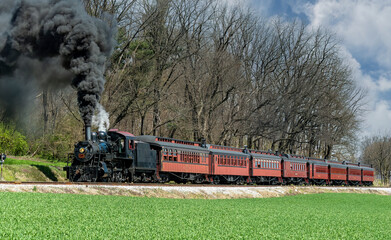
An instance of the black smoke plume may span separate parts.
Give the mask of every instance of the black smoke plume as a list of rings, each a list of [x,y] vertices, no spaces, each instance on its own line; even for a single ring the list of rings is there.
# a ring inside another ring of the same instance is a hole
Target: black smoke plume
[[[12,115],[31,93],[31,87],[51,87],[57,88],[72,85],[77,91],[79,109],[84,123],[90,125],[94,110],[99,102],[105,83],[104,75],[106,59],[111,54],[113,47],[113,30],[106,22],[88,15],[85,10],[81,0],[1,0],[0,5],[0,105],[6,113]]]

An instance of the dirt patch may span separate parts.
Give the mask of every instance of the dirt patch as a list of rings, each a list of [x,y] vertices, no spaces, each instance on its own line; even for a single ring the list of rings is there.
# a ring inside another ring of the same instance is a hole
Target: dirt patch
[[[14,185],[0,185],[0,192],[28,192],[51,193],[94,195],[113,195],[120,196],[143,197],[186,199],[226,199],[249,198],[266,198],[288,196],[303,194],[336,193],[355,193],[368,194],[391,195],[391,188],[373,188],[339,187],[299,187],[295,186],[275,187],[202,187],[166,186],[162,187],[152,186],[101,186],[73,185],[36,185],[36,186],[20,184]]]

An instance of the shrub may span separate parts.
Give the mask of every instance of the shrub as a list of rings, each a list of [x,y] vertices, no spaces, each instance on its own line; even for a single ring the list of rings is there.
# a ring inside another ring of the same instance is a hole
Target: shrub
[[[68,135],[65,133],[62,134],[56,133],[55,134],[47,135],[39,139],[38,142],[40,142],[40,150],[38,151],[38,155],[42,158],[44,158],[48,160],[65,161],[67,160],[67,154],[72,151],[73,144],[74,142],[72,138]]]
[[[8,154],[17,155],[24,155],[27,153],[28,149],[28,145],[26,141],[26,137],[16,130],[14,126],[10,125],[7,125],[3,123],[0,123],[0,152],[4,152]]]

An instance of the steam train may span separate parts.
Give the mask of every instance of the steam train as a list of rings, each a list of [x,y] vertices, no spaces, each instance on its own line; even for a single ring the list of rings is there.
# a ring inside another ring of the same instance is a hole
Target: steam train
[[[301,184],[332,185],[372,185],[374,180],[374,170],[371,166],[358,163],[341,162],[287,154],[224,146],[152,136],[135,136],[127,132],[112,129],[107,132],[91,132],[90,126],[85,127],[85,140],[75,144],[74,153],[69,155],[68,160],[71,164],[63,168],[71,182],[158,182],[162,183],[173,181],[180,183],[190,182],[199,184],[203,183],[224,184]]]

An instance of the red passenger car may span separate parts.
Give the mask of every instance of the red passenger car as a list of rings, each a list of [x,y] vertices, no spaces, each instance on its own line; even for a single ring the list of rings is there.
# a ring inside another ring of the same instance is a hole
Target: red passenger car
[[[330,184],[339,185],[343,185],[343,184],[347,185],[347,166],[342,164],[341,162],[333,161],[327,161],[329,164],[329,176]]]
[[[362,172],[361,171],[361,167],[356,163],[347,163],[348,183],[350,185],[361,185],[362,181],[362,175],[361,177]]]
[[[286,155],[286,156],[281,157],[283,158],[283,173],[282,175],[288,183],[300,184],[301,183],[308,183],[308,179],[307,160],[303,157]]]
[[[252,182],[259,184],[277,184],[282,182],[282,175],[281,177],[282,171],[282,158],[273,153],[255,150],[249,150],[249,152],[252,157],[251,159],[250,174]]]
[[[328,184],[329,182],[329,170],[328,165],[324,159],[310,158],[308,158],[308,172],[309,182],[319,185]]]
[[[362,165],[361,164],[362,172],[362,184],[365,185],[369,186],[373,184],[374,178],[374,169],[369,167],[370,166]]]
[[[246,182],[250,182],[249,171],[250,167],[249,160],[249,155],[242,152],[244,149],[223,146],[213,145],[208,145],[208,147],[212,161],[210,165],[210,169],[211,179],[213,183],[217,184],[221,182],[224,183],[233,183],[242,184]]]
[[[150,136],[143,136],[138,138],[149,143],[158,151],[157,171],[158,177],[161,181],[166,182],[172,180],[179,183],[183,183],[189,181],[196,183],[201,183],[208,180],[210,160],[209,152],[206,148],[200,147],[200,143],[166,138]]]

